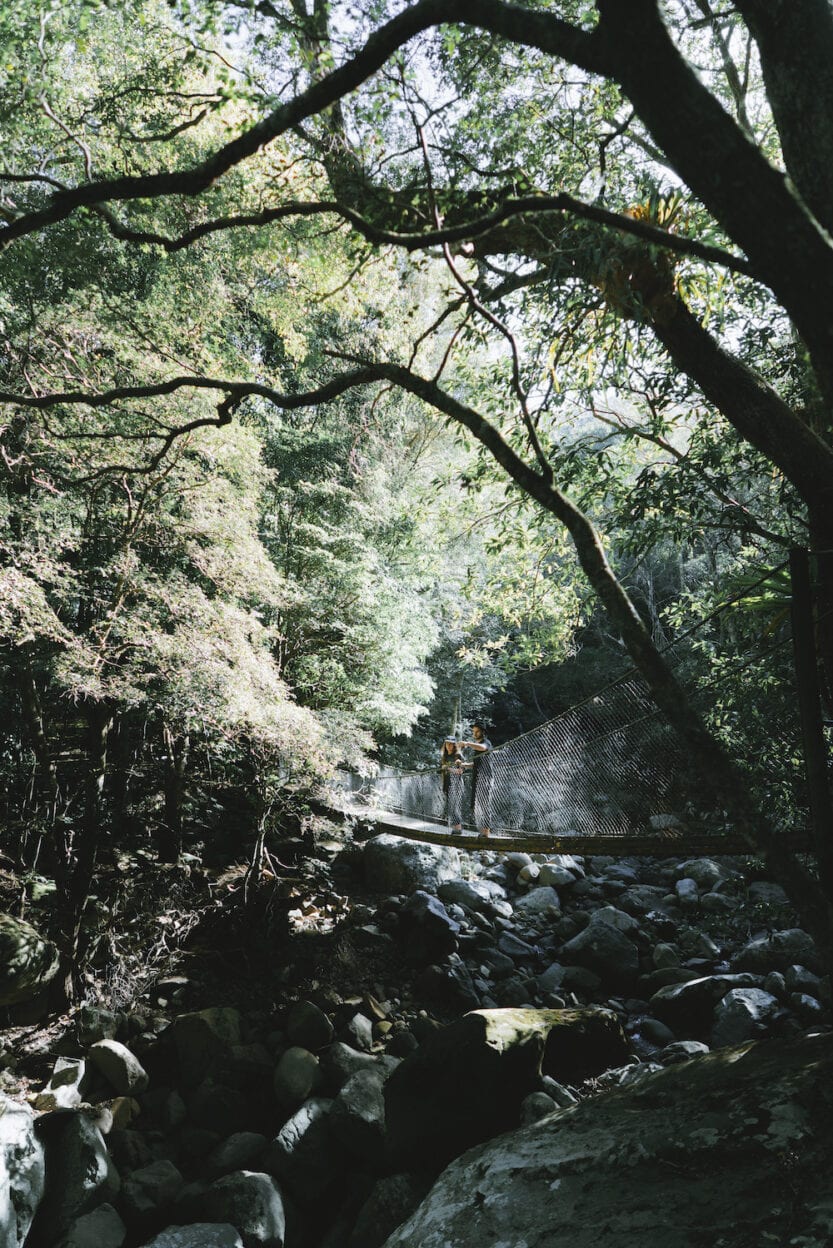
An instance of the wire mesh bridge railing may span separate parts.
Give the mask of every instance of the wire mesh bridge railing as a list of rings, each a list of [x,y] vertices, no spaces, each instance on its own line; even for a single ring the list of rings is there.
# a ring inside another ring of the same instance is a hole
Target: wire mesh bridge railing
[[[492,835],[519,847],[584,852],[744,852],[749,846],[733,835],[720,811],[710,810],[703,786],[690,771],[677,736],[662,717],[643,679],[634,670],[542,725],[481,756],[476,783],[476,800],[472,802],[473,752],[464,752],[468,765],[463,780],[462,821],[469,834],[488,827]],[[758,651],[737,656],[730,664],[716,661],[708,648],[682,644],[687,634],[666,651],[666,657],[685,678],[703,712],[730,743],[750,784],[797,848],[806,838],[807,813],[800,731],[790,651],[791,638],[787,632]],[[451,834],[453,816],[438,764],[418,770],[381,771],[370,780],[344,776],[344,802],[373,815],[382,826],[419,839],[438,839],[438,834],[457,844],[466,841]],[[771,679],[767,707],[758,715],[743,701],[758,679],[757,665],[766,662],[769,674],[778,669],[774,690]],[[699,666],[697,683],[689,678]]]

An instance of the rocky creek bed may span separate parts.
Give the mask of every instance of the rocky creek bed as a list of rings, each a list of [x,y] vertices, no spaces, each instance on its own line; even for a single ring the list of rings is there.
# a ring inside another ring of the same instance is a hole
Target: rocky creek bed
[[[812,941],[799,927],[783,891],[747,859],[646,859],[460,852],[385,835],[331,843],[318,864],[314,903],[301,897],[290,917],[291,935],[262,942],[259,974],[231,954],[213,975],[198,960],[162,977],[127,1010],[89,1001],[60,1027],[8,1029],[4,1034],[0,1113],[0,1244],[5,1248],[452,1248],[535,1248],[560,1243],[628,1248],[783,1245],[820,1248],[833,1242],[833,1045],[830,984]]]

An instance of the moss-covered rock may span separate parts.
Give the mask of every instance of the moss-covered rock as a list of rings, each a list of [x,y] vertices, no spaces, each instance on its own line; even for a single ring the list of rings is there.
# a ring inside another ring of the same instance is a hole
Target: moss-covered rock
[[[55,945],[41,936],[31,925],[9,914],[0,914],[0,1005],[9,1005],[28,1000],[34,997],[51,982],[58,970],[59,963],[58,952]]]

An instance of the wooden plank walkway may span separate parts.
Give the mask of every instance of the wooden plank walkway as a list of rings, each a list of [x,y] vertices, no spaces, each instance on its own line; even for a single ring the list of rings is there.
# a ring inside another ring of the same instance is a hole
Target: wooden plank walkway
[[[453,846],[470,852],[488,850],[504,853],[514,851],[533,853],[566,853],[623,856],[631,855],[665,857],[751,853],[750,846],[738,836],[694,834],[687,831],[661,835],[656,833],[637,835],[580,834],[564,836],[529,834],[519,830],[493,832],[487,839],[474,832],[453,833],[442,824],[348,801],[342,806],[330,806],[334,814],[365,824],[372,824],[379,833],[386,832],[417,841]]]

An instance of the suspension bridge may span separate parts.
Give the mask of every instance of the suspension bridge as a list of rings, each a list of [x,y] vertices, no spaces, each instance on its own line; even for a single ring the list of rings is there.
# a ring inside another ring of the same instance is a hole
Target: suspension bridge
[[[631,668],[618,679],[538,727],[499,746],[483,757],[477,782],[477,824],[471,802],[471,773],[467,773],[462,832],[453,831],[438,763],[413,770],[382,769],[371,779],[344,774],[332,802],[353,819],[371,821],[377,829],[414,839],[466,848],[625,855],[718,854],[749,852],[749,844],[728,828],[721,812],[709,809],[708,796],[690,771],[675,734],[663,719],[643,679]],[[799,717],[791,660],[776,652],[792,644],[789,631],[757,653],[740,655],[731,669],[719,665],[712,681],[701,678],[698,684],[700,702],[756,679],[756,665],[776,654],[781,712],[777,724],[726,704],[736,752],[756,792],[764,795],[770,813],[796,850],[807,842],[807,810]],[[678,670],[709,655],[680,645],[712,623],[719,612],[713,612],[665,650]]]

